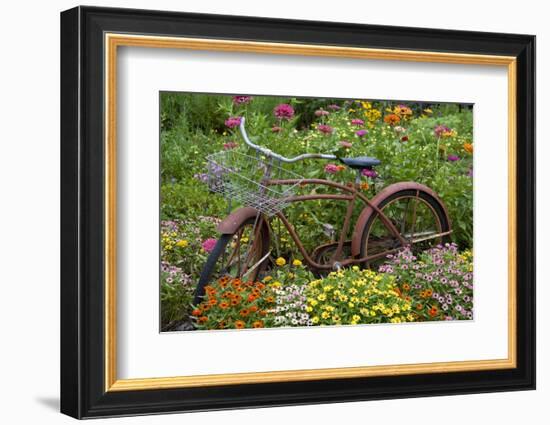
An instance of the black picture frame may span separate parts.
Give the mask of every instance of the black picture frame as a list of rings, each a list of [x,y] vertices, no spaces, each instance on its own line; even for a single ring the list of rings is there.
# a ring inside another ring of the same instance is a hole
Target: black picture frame
[[[80,418],[305,404],[535,389],[535,37],[530,35],[505,34],[259,18],[123,9],[77,7],[61,13],[61,413]],[[515,56],[517,60],[517,366],[512,369],[321,380],[112,392],[105,392],[104,292],[105,248],[104,231],[104,118],[104,32],[273,42],[440,52]]]

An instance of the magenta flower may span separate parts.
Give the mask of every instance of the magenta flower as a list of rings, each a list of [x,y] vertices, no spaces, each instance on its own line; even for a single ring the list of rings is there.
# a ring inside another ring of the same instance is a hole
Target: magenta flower
[[[213,238],[210,238],[203,241],[201,245],[204,250],[208,253],[212,252],[217,243],[217,240]]]
[[[443,125],[437,125],[434,130],[434,135],[435,133],[436,137],[440,137],[444,134],[442,133],[447,133],[451,131],[451,129],[450,128]]]
[[[350,148],[352,147],[352,143],[348,141],[342,140],[344,141],[340,141],[340,145],[345,148]]]
[[[319,117],[323,116],[327,116],[331,113],[329,111],[323,110],[322,108],[318,110],[317,110],[314,112],[315,116]]]
[[[339,106],[335,104],[332,104],[327,106],[328,108],[334,111],[340,110],[340,106]]]
[[[324,169],[325,172],[330,174],[334,174],[338,172],[341,169],[337,166],[339,165],[331,164],[327,164]]]
[[[363,169],[361,172],[362,175],[366,177],[375,178],[378,176],[377,172],[371,169]]]
[[[359,130],[354,133],[359,137],[364,137],[368,132],[367,130],[363,129]]]
[[[223,148],[226,150],[228,150],[236,148],[239,145],[236,142],[232,141],[223,144]]]
[[[280,120],[288,120],[292,119],[295,113],[294,108],[289,104],[279,104],[273,109],[274,116]]]
[[[244,105],[248,104],[252,101],[253,97],[251,96],[233,96],[233,103],[236,105]]]
[[[240,125],[242,117],[236,116],[238,117],[232,117],[228,118],[225,122],[225,125],[230,128],[234,128]]]
[[[352,119],[351,122],[352,126],[353,125],[361,126],[364,125],[364,121],[360,119]]]
[[[331,126],[323,124],[319,124],[317,128],[321,133],[327,134],[331,134],[334,130]]]
[[[449,155],[447,159],[451,162],[455,162],[459,160],[460,158],[458,156],[454,155]]]

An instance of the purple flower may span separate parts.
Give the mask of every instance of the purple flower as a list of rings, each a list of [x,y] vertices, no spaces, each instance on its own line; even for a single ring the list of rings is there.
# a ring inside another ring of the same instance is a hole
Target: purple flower
[[[295,113],[294,108],[289,104],[279,104],[273,109],[274,116],[280,120],[288,120],[292,119]]]
[[[359,130],[354,133],[359,137],[364,137],[368,132],[367,130],[363,129]]]
[[[331,134],[334,130],[331,126],[323,124],[319,124],[317,128],[321,133],[326,134]]]
[[[352,119],[351,122],[352,126],[353,125],[361,126],[364,125],[364,121],[360,119]]]
[[[330,112],[322,109],[322,108],[318,110],[317,110],[314,112],[315,116],[319,117],[324,116],[326,116],[330,114]]]
[[[454,155],[449,155],[447,159],[451,162],[455,162],[459,160],[460,158],[458,156]]]
[[[236,105],[245,105],[251,102],[253,98],[252,96],[233,96],[233,103]]]
[[[208,180],[208,174],[204,173],[197,173],[199,174],[194,174],[194,178],[204,183],[206,183]]]
[[[338,165],[332,164],[327,164],[324,169],[325,172],[330,174],[334,174],[338,172],[339,170],[339,169]]]
[[[228,118],[225,122],[225,125],[230,128],[234,128],[240,125],[242,117],[238,117],[232,117]]]
[[[213,238],[210,238],[203,241],[201,245],[204,250],[209,253],[212,252],[217,243],[217,240]]]
[[[334,111],[336,111],[340,109],[340,106],[339,106],[335,104],[332,104],[327,106],[328,108]]]
[[[363,169],[361,172],[362,175],[366,177],[375,178],[378,176],[377,172],[371,169]]]

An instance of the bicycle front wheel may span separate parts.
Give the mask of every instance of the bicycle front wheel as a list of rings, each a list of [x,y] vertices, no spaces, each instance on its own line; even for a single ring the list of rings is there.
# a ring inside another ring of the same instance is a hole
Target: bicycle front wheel
[[[422,190],[412,189],[405,189],[394,193],[380,201],[377,206],[381,211],[393,224],[414,253],[422,251],[443,243],[449,239],[448,234],[450,227],[444,208],[440,201],[429,193]],[[374,212],[367,221],[363,231],[361,242],[361,258],[385,253],[400,247],[402,243],[384,224],[379,214]],[[365,264],[370,268],[375,268],[386,261],[386,257],[382,256]]]
[[[205,291],[203,287],[223,277],[238,278],[248,281],[255,281],[267,262],[270,241],[269,234],[269,226],[263,217],[249,219],[243,222],[233,234],[222,234],[207,260],[203,269],[195,292],[194,301],[195,306],[200,303]]]

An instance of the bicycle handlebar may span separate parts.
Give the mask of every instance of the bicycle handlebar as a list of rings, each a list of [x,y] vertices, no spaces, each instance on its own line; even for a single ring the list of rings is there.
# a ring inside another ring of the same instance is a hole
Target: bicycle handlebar
[[[241,133],[244,140],[247,145],[259,152],[269,157],[274,158],[283,162],[290,163],[296,162],[302,160],[311,158],[320,159],[337,159],[336,155],[328,154],[320,154],[312,153],[302,154],[292,158],[288,158],[278,154],[274,152],[267,148],[262,147],[253,143],[249,138],[246,132],[245,127],[245,117],[241,117],[240,128]]]

